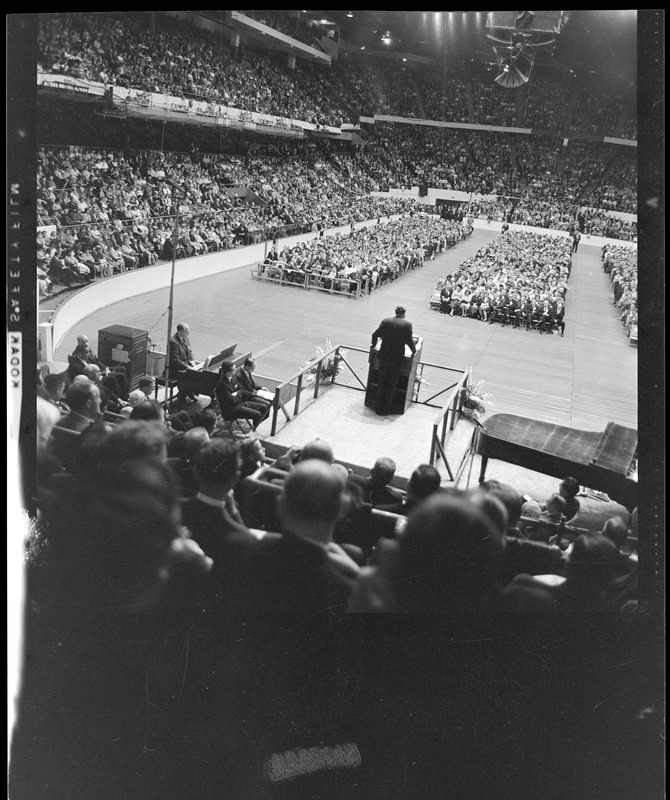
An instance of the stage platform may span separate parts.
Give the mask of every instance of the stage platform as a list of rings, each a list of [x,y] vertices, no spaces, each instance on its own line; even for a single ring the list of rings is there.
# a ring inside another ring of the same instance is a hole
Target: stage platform
[[[300,446],[316,438],[325,439],[332,447],[336,458],[367,468],[371,467],[376,457],[389,456],[396,461],[398,477],[408,478],[417,465],[429,462],[432,425],[438,414],[438,409],[413,403],[404,414],[381,417],[364,405],[365,392],[332,385],[288,423],[280,412],[278,420],[281,427],[273,437],[265,437],[274,443],[288,447],[292,445]],[[446,452],[454,474],[458,465],[452,462],[467,446],[467,441],[461,443],[455,435]],[[464,425],[457,430],[469,440],[470,433]],[[270,426],[269,420],[257,432],[262,436]],[[440,463],[440,471],[448,481],[447,469]]]
[[[267,420],[258,429],[258,435],[263,441],[287,448],[293,446],[299,447],[316,438],[325,439],[333,449],[336,460],[367,469],[371,467],[376,457],[389,456],[395,460],[397,466],[396,477],[406,480],[417,465],[429,463],[433,423],[439,414],[438,409],[413,403],[404,414],[380,417],[364,405],[364,392],[334,385],[308,404],[289,423],[281,414],[278,420],[281,426],[274,436],[270,436],[271,421]],[[447,442],[446,453],[456,483],[452,482],[443,461],[439,460],[436,465],[442,477],[442,486],[462,489],[476,488],[481,461],[477,455],[466,460],[460,477],[457,473],[469,448],[475,425],[470,419],[461,416]],[[522,492],[542,501],[558,490],[558,479],[492,458],[488,464],[486,477],[510,484]],[[600,530],[605,520],[616,513],[628,518],[627,510],[618,503],[583,495],[579,497],[581,511],[573,524],[595,531]]]

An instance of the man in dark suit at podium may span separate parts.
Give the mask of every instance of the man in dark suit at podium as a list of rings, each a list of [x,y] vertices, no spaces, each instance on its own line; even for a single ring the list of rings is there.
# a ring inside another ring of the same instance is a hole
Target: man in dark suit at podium
[[[414,355],[416,349],[413,337],[412,324],[405,318],[406,310],[404,306],[398,305],[395,310],[395,317],[389,317],[384,319],[373,333],[371,342],[373,349],[380,338],[378,379],[377,386],[375,409],[377,415],[385,416],[391,413],[394,396],[401,371],[405,352],[406,345]]]

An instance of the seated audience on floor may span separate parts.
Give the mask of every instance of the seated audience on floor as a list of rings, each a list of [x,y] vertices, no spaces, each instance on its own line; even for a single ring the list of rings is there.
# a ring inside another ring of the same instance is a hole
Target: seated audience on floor
[[[89,337],[84,334],[77,335],[77,345],[71,355],[74,357],[78,351],[81,352],[81,347],[88,346],[89,350],[86,356],[86,361],[90,364],[96,364],[104,373],[109,372],[109,368],[96,356],[91,347]]]
[[[83,374],[93,383],[98,387],[101,397],[101,414],[109,411],[115,414],[121,414],[125,409],[129,407],[129,404],[114,392],[110,387],[111,384],[105,381],[104,374],[96,364],[90,364],[84,368]]]
[[[101,397],[99,388],[83,376],[83,380],[79,380],[73,383],[67,391],[65,399],[70,411],[56,422],[55,427],[80,434],[100,417],[100,409]],[[59,459],[66,470],[71,471],[76,464],[79,442],[76,437],[52,434],[52,454]]]
[[[262,466],[266,464],[266,453],[262,441],[255,436],[249,436],[241,440],[238,445],[238,450],[240,458],[240,473],[234,487],[234,494],[237,505],[241,512],[244,512],[245,506],[245,478],[252,475]]]
[[[321,460],[329,464],[334,463],[334,455],[332,447],[324,440],[318,438],[308,442],[301,448],[294,445],[289,447],[287,451],[273,462],[272,466],[277,469],[288,471],[297,463],[303,460],[314,459]]]
[[[523,505],[521,514],[525,516],[544,519],[555,522],[560,521],[560,515],[564,516],[564,521],[569,523],[576,518],[580,510],[580,504],[577,496],[580,491],[580,485],[575,478],[567,476],[559,483],[558,492],[552,493],[548,499],[542,502],[527,497]]]

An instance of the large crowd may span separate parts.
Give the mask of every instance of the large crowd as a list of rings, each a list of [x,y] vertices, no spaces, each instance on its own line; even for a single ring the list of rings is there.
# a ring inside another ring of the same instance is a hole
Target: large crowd
[[[396,466],[391,453],[379,457],[369,472],[357,473],[336,459],[329,444],[320,438],[269,462],[255,434],[236,439],[213,407],[169,422],[161,405],[148,396],[133,405],[129,416],[103,414],[101,404],[109,392],[100,381],[98,365],[68,380],[69,389],[38,386],[38,524],[35,536],[35,600],[63,608],[74,602],[105,605],[112,584],[124,609],[135,612],[172,599],[171,570],[185,562],[197,567],[186,597],[205,612],[252,619],[255,614],[327,614],[351,612],[456,613],[462,612],[519,613],[618,609],[635,598],[636,514],[610,520],[598,533],[580,525],[579,484],[567,476],[552,497],[523,501],[523,490],[491,481],[474,490],[445,489],[438,471],[427,464],[417,465],[403,489],[393,484]],[[134,533],[131,508],[143,509],[142,536]],[[116,511],[99,515],[110,501]],[[537,576],[557,575],[555,582]]]
[[[37,274],[42,297],[54,284],[68,286],[154,264],[159,260],[190,257],[281,237],[291,233],[303,233],[404,212],[415,206],[414,201],[352,194],[332,165],[322,162],[315,164],[292,159],[270,160],[206,154],[194,161],[190,155],[157,152],[125,153],[79,148],[48,150],[41,148],[38,154],[38,198]],[[226,189],[240,185],[253,193],[257,202],[247,202]],[[174,214],[182,215],[175,233]]]
[[[166,423],[162,409],[149,399],[134,406],[129,418],[111,423],[100,419],[98,386],[83,374],[69,386],[59,408],[38,389],[38,512],[26,554],[25,654],[16,728],[12,737],[12,793],[18,795],[172,798],[192,793],[238,797],[280,791],[262,767],[269,757],[293,765],[289,795],[334,796],[363,797],[404,777],[386,751],[420,753],[435,737],[434,727],[423,732],[439,706],[462,750],[481,752],[463,733],[482,707],[483,688],[493,682],[492,705],[476,728],[487,753],[510,718],[510,686],[519,686],[519,713],[528,708],[528,676],[513,658],[501,676],[490,653],[472,670],[468,653],[485,641],[528,657],[520,665],[534,668],[543,698],[556,680],[538,646],[538,625],[551,626],[553,649],[564,653],[563,670],[572,675],[578,657],[589,675],[600,662],[589,651],[565,650],[585,623],[589,643],[615,614],[624,627],[637,600],[637,511],[615,515],[587,533],[578,484],[567,475],[548,497],[536,497],[534,516],[521,496],[525,488],[490,481],[470,490],[445,488],[435,468],[417,463],[405,485],[397,479],[393,452],[371,454],[369,469],[353,471],[325,439],[309,441],[271,460],[257,437],[231,438],[212,409],[200,411],[187,430]],[[305,777],[306,754],[318,769],[325,744],[355,742],[365,759],[362,769]],[[413,773],[423,795],[425,770],[469,791],[478,780],[469,764],[445,774],[438,755]],[[499,770],[487,766],[487,780],[524,772],[526,762],[515,741]],[[605,667],[622,675],[621,638],[598,637],[611,656]],[[611,701],[630,702],[629,715],[636,714],[650,692],[631,695],[617,684]],[[573,720],[576,726],[604,697],[600,681],[592,699]],[[516,621],[522,634],[507,645],[501,633]],[[553,696],[565,715],[565,676]],[[539,743],[557,753],[553,727]],[[395,660],[402,644],[411,664]],[[65,470],[61,458],[74,449],[75,456]],[[429,679],[414,691],[418,674]]]
[[[575,130],[612,135],[636,135],[635,105],[621,92],[615,97],[592,88],[586,75],[579,83],[556,75],[550,64],[536,66],[532,91],[524,89],[524,103],[515,102],[514,95],[487,77],[469,72],[462,66],[452,66],[446,74],[435,65],[422,69],[410,68],[403,62],[385,61],[382,68],[337,61],[328,69],[299,60],[292,71],[279,58],[245,46],[237,58],[225,38],[164,14],[81,13],[41,15],[37,59],[47,71],[135,89],[194,99],[285,117],[335,125],[357,121],[359,115],[381,113],[445,121],[560,129],[564,114]],[[279,31],[314,45],[315,40],[303,19],[277,11],[249,12]]]
[[[490,324],[497,322],[528,330],[535,328],[542,333],[557,330],[563,336],[565,307],[571,265],[572,241],[564,237],[545,235],[521,231],[505,231],[502,235],[464,262],[449,276],[438,281],[440,312],[446,314],[474,318]]]
[[[361,152],[331,145],[299,156],[285,146],[272,156],[271,149],[258,152],[255,138],[247,142],[242,154],[115,150],[81,147],[41,148],[38,154],[37,201],[38,225],[55,227],[55,235],[38,241],[38,276],[42,293],[49,284],[87,281],[173,257],[173,214],[184,215],[179,226],[175,256],[181,258],[408,211],[412,201],[371,196],[371,192],[393,185],[403,187],[425,184],[435,187],[496,194],[499,200],[471,200],[466,209],[468,215],[560,230],[576,227],[584,234],[636,240],[637,226],[616,213],[633,208],[635,167],[626,149],[616,162],[608,162],[602,145],[591,144],[571,147],[566,154],[546,144],[537,149],[538,137],[518,137],[499,151],[490,135],[379,123],[366,133],[367,143]],[[230,150],[240,149],[241,134],[230,132]],[[560,164],[560,179],[547,167]]]
[[[638,305],[637,252],[632,249],[608,244],[603,247],[602,252],[603,271],[609,275],[612,284],[613,298],[613,303],[620,311],[620,318],[626,332],[630,337],[632,327],[638,325]]]
[[[560,776],[592,756],[592,745],[558,739],[548,723],[536,750],[524,744],[541,728],[527,702],[532,692],[557,701],[563,715],[573,686],[590,680],[600,663],[571,650],[554,675],[532,642],[541,621],[570,634],[579,619],[595,616],[594,637],[612,615],[624,621],[638,603],[638,510],[616,513],[594,528],[577,481],[567,474],[548,497],[527,497],[526,487],[490,480],[467,490],[447,486],[434,466],[417,464],[406,481],[397,478],[394,452],[370,453],[369,469],[352,465],[321,438],[270,459],[256,433],[236,434],[218,404],[179,412],[154,400],[155,381],[147,376],[132,392],[123,369],[109,369],[82,336],[65,372],[38,375],[35,515],[26,544],[25,652],[18,729],[13,745],[13,791],[74,797],[257,796],[263,758],[287,749],[294,765],[301,746],[312,747],[350,735],[344,721],[364,715],[352,734],[364,751],[363,769],[348,773],[363,788],[371,786],[368,763],[386,763],[369,794],[345,786],[346,777],[313,787],[310,796],[424,796],[424,774],[445,778],[444,741],[458,742],[458,759],[446,759],[453,796],[487,796],[501,774],[533,796],[525,752],[539,752]],[[430,186],[499,196],[497,201],[472,198],[460,215],[505,222],[503,233],[438,284],[442,313],[562,332],[573,239],[506,228],[511,223],[634,241],[637,227],[611,212],[634,212],[636,166],[627,149],[589,142],[562,148],[554,139],[379,123],[362,127],[365,148],[319,140],[313,150],[239,131],[188,131],[198,148],[181,147],[185,136],[168,123],[161,133],[123,123],[143,144],[123,149],[114,120],[99,125],[85,109],[77,119],[60,103],[55,136],[40,143],[37,181],[37,272],[40,297],[59,285],[83,283],[177,258],[187,258],[264,241],[275,242],[263,268],[321,272],[325,280],[361,282],[368,292],[459,243],[472,229],[411,201],[371,195],[388,187]],[[474,74],[335,63],[329,71],[299,62],[290,73],[279,58],[244,47],[238,56],[219,38],[163,14],[77,13],[40,16],[40,65],[55,73],[334,125],[375,111],[419,118],[558,129],[565,117],[574,130],[635,135],[635,118],[624,97],[593,96],[587,85],[568,88],[540,63],[531,94],[515,104],[507,91]],[[602,636],[612,674],[621,675],[632,662],[636,681],[605,694],[600,684],[571,720],[606,742],[622,716],[654,718],[633,656]],[[348,631],[370,616],[392,622],[410,619],[411,679],[399,675],[383,643],[360,636],[346,653],[337,637],[344,618]],[[601,252],[625,330],[637,323],[637,252],[609,243]],[[450,626],[461,620],[466,649],[479,646],[477,621],[490,625],[484,640],[496,642],[497,655],[470,671]],[[242,12],[304,42],[315,44],[313,30],[283,11]],[[501,630],[512,619],[526,632],[510,649],[527,654],[522,670],[500,668]],[[413,719],[416,676],[426,677],[431,710]],[[441,620],[423,649],[417,620]],[[314,240],[289,247],[280,238],[310,230]],[[397,757],[390,766],[377,755],[393,747]],[[352,222],[398,218],[355,230]],[[265,785],[273,796],[301,788]],[[568,648],[568,637],[551,639],[554,650]],[[334,226],[349,226],[347,233],[317,235]],[[519,687],[519,705],[509,703],[511,687]],[[581,775],[568,794],[584,790]]]
[[[370,294],[374,289],[397,279],[409,270],[423,266],[425,260],[431,260],[467,237],[473,230],[466,224],[446,220],[424,213],[404,214],[400,219],[351,231],[347,234],[340,233],[291,246],[273,247],[261,267],[262,273],[272,278],[276,275],[288,282],[304,283],[305,276],[310,274],[320,279],[324,288],[329,289],[336,287],[347,293],[361,292]]]

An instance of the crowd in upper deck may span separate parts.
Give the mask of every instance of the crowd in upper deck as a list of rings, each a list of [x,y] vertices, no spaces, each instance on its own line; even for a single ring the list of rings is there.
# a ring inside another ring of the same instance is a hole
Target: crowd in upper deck
[[[238,57],[222,37],[163,14],[147,12],[132,14],[80,13],[41,16],[38,43],[38,62],[48,71],[125,87],[188,98],[327,125],[356,122],[360,114],[384,113],[416,118],[496,125],[559,129],[563,121],[561,114],[567,113],[571,130],[635,138],[635,103],[622,93],[613,96],[591,87],[586,79],[575,84],[538,66],[532,92],[525,88],[522,103],[514,92],[500,87],[488,76],[472,75],[455,65],[445,76],[440,68],[385,61],[382,68],[339,60],[328,68],[298,60],[295,70],[289,70],[281,57],[242,47]],[[283,33],[296,28],[296,18],[278,11],[258,13]]]
[[[466,215],[567,231],[576,225],[582,233],[629,240],[637,240],[636,224],[618,214],[636,212],[636,164],[632,148],[574,140],[567,147],[548,137],[434,128],[409,124],[378,123],[360,126],[365,145],[357,148],[327,140],[311,144],[311,149],[265,136],[245,139],[242,131],[219,132],[218,143],[200,129],[191,129],[190,154],[118,152],[115,136],[86,112],[79,115],[72,138],[62,137],[72,119],[60,103],[52,115],[61,124],[61,138],[70,144],[87,131],[82,138],[98,146],[108,137],[112,151],[42,149],[38,168],[38,224],[57,227],[56,236],[37,242],[40,296],[55,283],[81,282],[152,264],[159,259],[181,258],[409,210],[409,201],[371,199],[371,191],[426,185],[437,189],[454,189],[474,195],[465,210]],[[323,109],[341,118],[373,109],[446,119],[443,106],[435,107],[438,78],[453,91],[453,103],[447,103],[459,121],[500,122],[491,116],[487,96],[509,124],[512,118],[510,94],[472,74],[474,108],[468,110],[464,83],[456,76],[396,65],[381,75],[373,65],[339,64],[327,73],[300,62],[286,83],[286,67],[254,49],[236,59],[228,47],[208,34],[165,15],[47,14],[40,20],[40,62],[54,70],[142,89],[202,97],[316,121]],[[181,222],[175,251],[170,216],[176,212],[189,217]],[[296,25],[295,19],[272,13],[276,26]],[[171,125],[167,136],[178,146],[186,140]],[[550,90],[533,92],[538,101],[556,95]],[[302,109],[284,105],[282,92]],[[623,108],[624,99],[611,100],[615,109]],[[498,195],[497,201],[475,195]],[[410,97],[416,101],[412,110],[407,107]],[[536,113],[528,102],[525,113]]]

